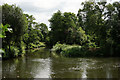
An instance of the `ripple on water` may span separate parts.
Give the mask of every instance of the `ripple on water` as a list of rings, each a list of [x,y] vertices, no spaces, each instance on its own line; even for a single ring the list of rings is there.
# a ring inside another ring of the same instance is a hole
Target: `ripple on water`
[[[47,62],[52,61],[48,58],[46,59],[34,59],[31,61],[40,62]]]

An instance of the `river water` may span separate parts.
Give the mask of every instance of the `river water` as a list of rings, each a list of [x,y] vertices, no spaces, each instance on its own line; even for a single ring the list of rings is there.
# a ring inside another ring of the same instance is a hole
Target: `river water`
[[[14,59],[6,60],[2,61],[2,78],[119,78],[120,76],[120,58],[112,58],[114,57],[106,58],[67,58],[59,56],[54,53],[50,53],[48,49],[40,49],[40,50],[33,52],[28,52],[26,56]]]

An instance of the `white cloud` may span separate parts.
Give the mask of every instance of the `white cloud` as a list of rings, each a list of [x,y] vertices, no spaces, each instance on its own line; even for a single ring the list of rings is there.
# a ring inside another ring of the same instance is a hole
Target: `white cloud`
[[[24,12],[32,15],[36,18],[37,22],[41,22],[40,23],[42,22],[47,24],[48,26],[49,24],[48,20],[51,18],[52,14],[56,12],[57,10],[61,10],[63,12],[74,12],[76,13],[80,7],[80,5],[83,0],[82,1],[80,0],[28,0],[30,1],[26,0],[4,0],[3,3],[14,4],[15,4],[23,9]]]
[[[24,12],[34,16],[35,17],[37,22],[41,23],[42,22],[48,25],[49,25],[48,19],[49,20],[51,18],[52,14],[56,12],[57,10],[61,10],[63,12],[73,12],[77,14],[78,10],[81,6],[81,2],[83,2],[86,0],[2,0],[4,1],[0,0],[0,4],[6,3],[11,4],[15,4],[23,9]],[[112,2],[114,1],[112,0],[110,1],[111,0],[107,0],[107,1]],[[119,1],[117,0],[113,0],[115,1]]]

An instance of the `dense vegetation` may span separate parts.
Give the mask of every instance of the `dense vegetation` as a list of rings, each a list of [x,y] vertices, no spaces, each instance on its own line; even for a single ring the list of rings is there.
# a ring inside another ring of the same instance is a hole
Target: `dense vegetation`
[[[100,2],[96,3],[92,2],[84,2],[83,4],[82,2],[83,8],[79,9],[78,14],[76,15],[73,13],[67,13],[69,12],[62,13],[59,11],[53,15],[51,19],[50,20],[51,25],[50,38],[52,45],[59,41],[59,43],[63,44],[64,43],[72,45],[73,44],[77,44],[88,50],[93,52],[99,49],[100,56],[102,54],[104,54],[106,56],[120,56],[119,51],[120,53],[120,41],[119,43],[120,37],[120,4],[119,2],[115,2],[112,4],[108,4],[105,2]],[[72,53],[74,53],[78,54],[75,52],[76,50]],[[97,52],[96,55],[98,54]]]
[[[15,5],[11,5],[5,4],[1,6],[2,8],[2,23],[0,27],[0,28],[2,32],[2,34],[0,34],[0,38],[4,38],[2,40],[2,46],[3,44],[2,48],[4,52],[2,55],[3,55],[3,58],[15,57],[24,55],[25,54],[25,50],[29,49],[38,48],[42,46],[42,47],[45,46],[45,43],[48,32],[48,28],[47,27],[44,23],[40,23],[40,24],[34,21],[35,19],[32,15],[24,14],[22,10],[20,10],[22,9],[18,7]]]
[[[47,26],[43,23],[38,24],[40,23],[35,22],[35,18],[31,15],[25,14],[23,12],[20,8],[15,5],[11,5],[5,4],[1,6],[3,11],[2,14],[2,23],[0,27],[0,30],[2,30],[2,33],[0,34],[0,38],[4,38],[2,43],[4,52],[3,57],[17,57],[17,56],[25,54],[25,50],[29,49],[38,48],[45,46],[45,45],[51,47],[53,51],[55,51],[60,54],[64,56],[74,57],[89,56],[120,56],[119,51],[120,53],[120,6],[120,2],[115,2],[112,4],[108,4],[105,2],[97,2],[99,3],[91,2],[85,2],[80,5],[84,6],[78,11],[77,15],[73,13],[69,12],[65,12],[63,13],[60,11],[58,11],[52,15],[51,19],[49,20],[50,24],[50,28],[51,30],[49,31]]]

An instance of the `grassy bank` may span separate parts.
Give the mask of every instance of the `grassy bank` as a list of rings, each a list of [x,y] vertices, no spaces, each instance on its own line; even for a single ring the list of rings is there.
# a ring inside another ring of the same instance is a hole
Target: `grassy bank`
[[[41,47],[45,47],[45,44],[41,42],[38,44],[34,44],[30,45],[28,49],[26,47],[26,45],[22,45],[21,47],[11,46],[7,46],[7,47],[3,49],[2,48],[0,53],[2,57],[2,59],[6,59],[13,58],[20,57],[25,55],[27,50],[36,50],[40,49]]]
[[[103,50],[99,48],[85,48],[84,46],[76,45],[71,45],[61,44],[57,43],[57,44],[53,46],[52,51],[57,53],[58,54],[59,54],[66,57],[104,57],[107,55],[105,54],[104,54]],[[109,56],[108,54],[107,56]]]

